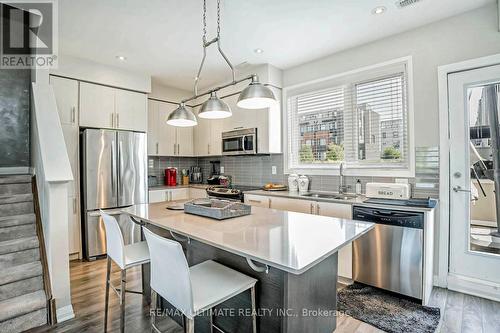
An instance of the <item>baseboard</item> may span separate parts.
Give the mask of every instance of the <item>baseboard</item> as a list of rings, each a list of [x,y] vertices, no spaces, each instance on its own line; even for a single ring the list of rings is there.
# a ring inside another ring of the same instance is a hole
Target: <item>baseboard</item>
[[[349,285],[353,283],[353,280],[349,278],[341,276],[338,276],[338,280],[337,281],[342,284],[347,285]]]
[[[31,168],[29,167],[0,167],[0,175],[7,175],[26,174],[30,174],[31,172]]]
[[[75,313],[74,315],[72,304],[65,306],[56,310],[57,322],[60,323],[71,319],[75,317]]]
[[[479,297],[486,298],[491,300],[500,302],[500,284],[488,281],[478,279],[455,274],[450,273],[447,280],[448,284],[448,289]]]

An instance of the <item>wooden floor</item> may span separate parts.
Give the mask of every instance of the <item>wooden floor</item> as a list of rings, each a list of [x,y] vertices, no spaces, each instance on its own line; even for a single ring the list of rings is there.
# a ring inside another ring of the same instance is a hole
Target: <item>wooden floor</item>
[[[44,327],[29,331],[31,333],[54,332],[103,332],[103,326],[106,260],[100,260],[92,262],[83,262],[75,261],[71,262],[71,281],[72,301],[75,314],[75,318],[52,327]],[[432,298],[432,306],[440,307],[442,312],[442,322],[438,331],[444,333],[500,333],[500,303],[495,302],[438,288],[434,290]],[[142,296],[128,293],[126,297],[126,332],[151,332],[149,318],[149,308],[142,300]],[[339,316],[335,333],[376,333],[382,331],[370,325],[347,316]],[[110,321],[108,325],[108,332],[119,332],[119,306],[118,299],[114,293],[110,290]],[[140,290],[140,269],[129,269],[127,273],[127,290]],[[159,325],[163,332],[174,333],[181,333],[183,329],[170,319],[166,318]],[[113,277],[115,286],[119,284],[119,275],[115,273]]]

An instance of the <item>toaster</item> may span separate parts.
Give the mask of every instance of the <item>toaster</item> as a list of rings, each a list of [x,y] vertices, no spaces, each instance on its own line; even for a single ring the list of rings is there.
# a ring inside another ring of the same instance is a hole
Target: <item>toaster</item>
[[[372,183],[366,183],[366,197],[371,198],[397,199],[409,199],[411,195],[411,185],[406,183]]]

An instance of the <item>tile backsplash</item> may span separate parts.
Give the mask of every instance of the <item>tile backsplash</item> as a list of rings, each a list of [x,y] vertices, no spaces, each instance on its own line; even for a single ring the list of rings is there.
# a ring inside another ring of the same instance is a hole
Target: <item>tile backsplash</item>
[[[168,167],[176,167],[178,170],[192,166],[200,166],[203,172],[204,182],[211,173],[211,161],[217,160],[224,169],[224,175],[231,175],[234,184],[243,185],[261,186],[267,183],[286,183],[288,176],[284,174],[283,155],[278,153],[271,155],[234,156],[200,157],[149,157],[149,175],[154,175],[161,185],[164,181],[164,169]],[[416,177],[408,180],[412,185],[414,197],[438,197],[439,181],[439,151],[437,147],[418,147],[416,151]],[[310,176],[310,189],[318,191],[338,191],[340,177],[336,176],[321,175],[323,176]],[[354,192],[356,180],[361,179],[363,194],[366,182],[394,182],[394,177],[363,177],[345,176],[346,185],[350,186],[349,192]],[[276,167],[276,174],[272,174],[273,166]]]

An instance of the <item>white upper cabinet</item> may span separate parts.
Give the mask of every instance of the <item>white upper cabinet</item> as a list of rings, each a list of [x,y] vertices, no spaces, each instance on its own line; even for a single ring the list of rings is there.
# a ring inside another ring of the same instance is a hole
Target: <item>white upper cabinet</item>
[[[239,130],[245,128],[257,128],[257,152],[260,154],[277,153],[281,153],[281,109],[280,104],[281,92],[277,89],[270,87],[273,91],[278,101],[277,105],[273,108],[257,109],[242,109],[237,106],[238,94],[223,99],[231,108],[232,112],[232,116],[223,120],[223,131]]]
[[[119,129],[140,131],[143,132],[147,132],[147,98],[146,94],[140,93],[119,89],[115,89],[115,101],[116,123],[115,127]]]
[[[169,103],[153,100],[149,100],[148,105],[148,127],[147,131],[148,135],[148,155],[155,156],[193,156],[194,152],[194,144],[193,131],[192,127],[188,128],[177,128],[166,123],[167,117],[177,106]]]
[[[107,128],[115,128],[115,95],[114,88],[82,82],[80,84],[80,126],[84,127]]]
[[[147,125],[147,102],[146,95],[142,93],[113,88],[95,84],[80,82],[80,127],[110,128],[139,131],[146,131]]]
[[[218,120],[204,119],[198,117],[198,125],[194,129],[194,154],[197,156],[220,156],[222,153],[222,142],[223,120]]]
[[[78,104],[78,81],[76,80],[63,78],[54,76],[50,76],[50,83],[52,86],[54,91],[59,114],[61,124],[66,124],[78,126],[77,112]]]

